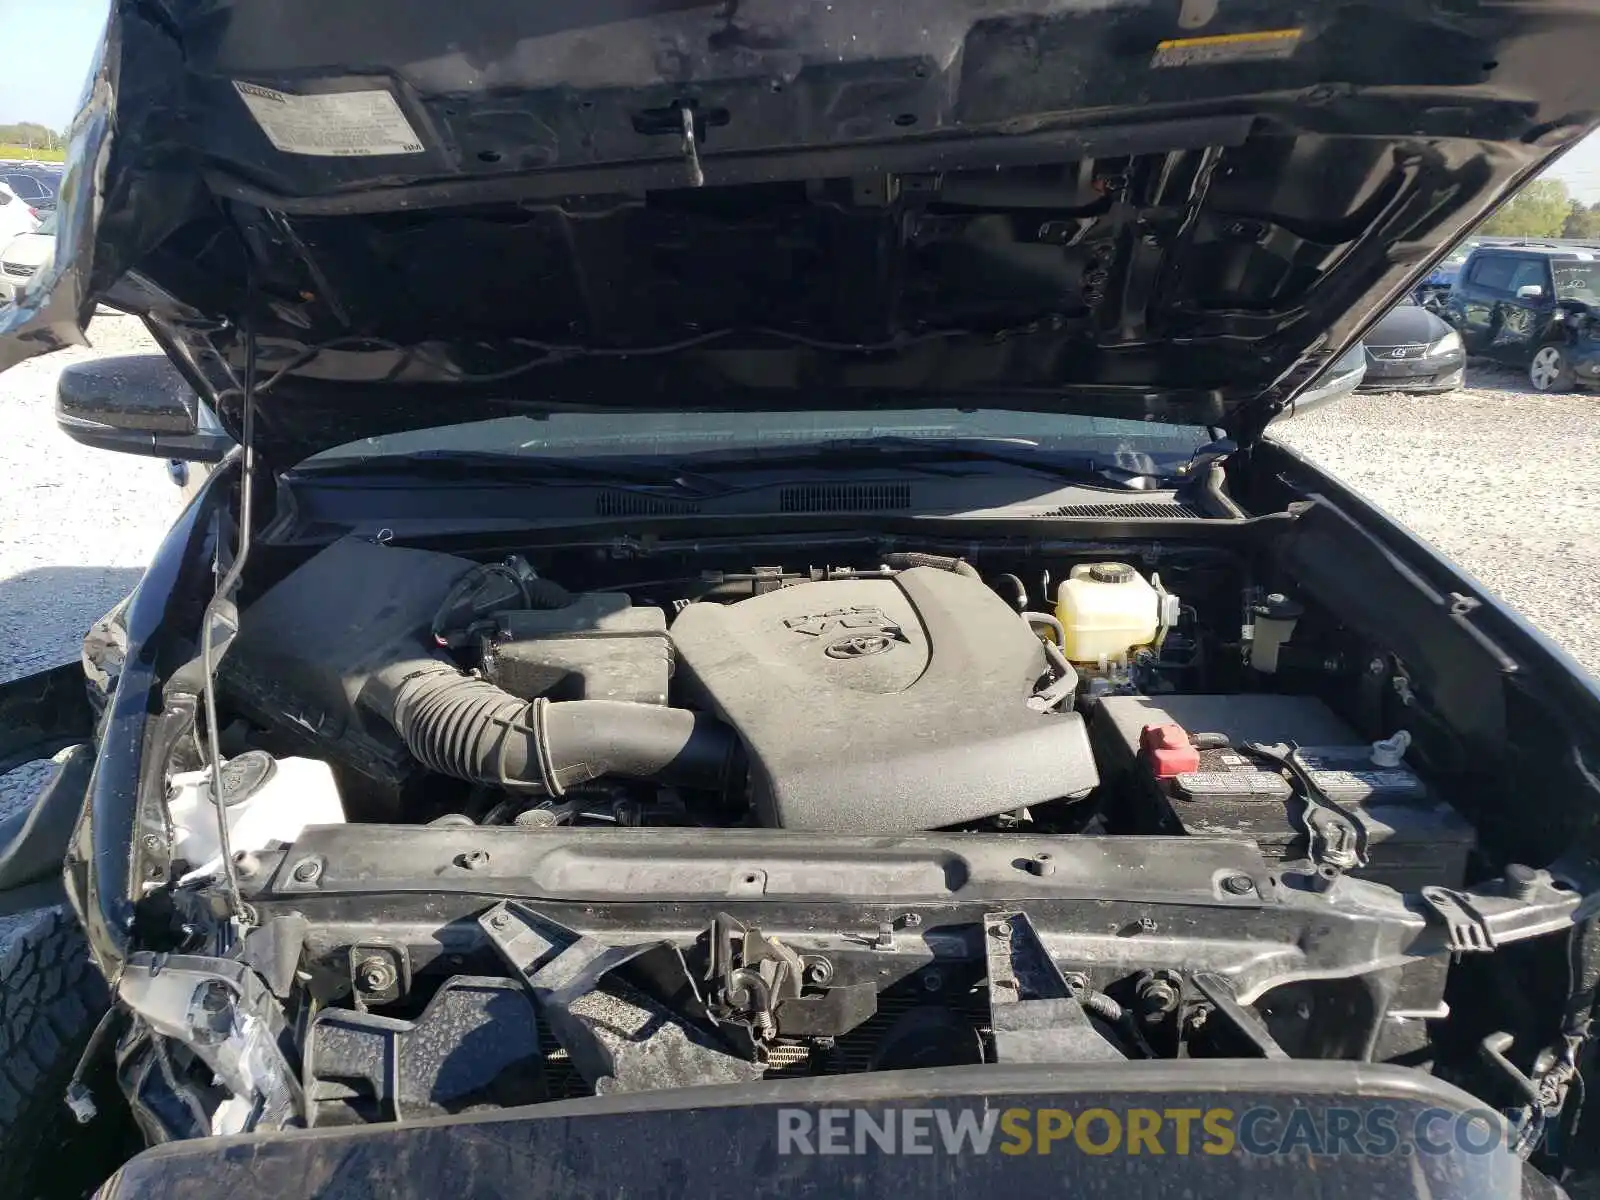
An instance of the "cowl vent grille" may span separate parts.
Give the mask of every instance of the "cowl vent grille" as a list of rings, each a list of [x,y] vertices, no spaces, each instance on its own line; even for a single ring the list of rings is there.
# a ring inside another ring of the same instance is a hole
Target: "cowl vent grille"
[[[802,485],[785,488],[780,494],[780,508],[782,512],[795,513],[842,511],[883,511],[907,509],[911,503],[911,489],[909,484],[829,484],[825,485]]]
[[[600,516],[689,515],[698,513],[702,510],[698,501],[625,492],[603,492],[596,498],[595,511]]]
[[[1072,517],[1149,518],[1164,519],[1203,518],[1204,514],[1195,508],[1176,501],[1156,502],[1145,501],[1128,503],[1099,503],[1062,506],[1043,514],[1047,516]]]

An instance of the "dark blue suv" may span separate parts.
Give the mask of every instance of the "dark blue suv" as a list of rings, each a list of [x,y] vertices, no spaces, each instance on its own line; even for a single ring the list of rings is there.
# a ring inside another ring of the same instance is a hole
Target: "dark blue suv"
[[[1479,246],[1462,266],[1442,313],[1459,331],[1468,354],[1483,356],[1526,369],[1531,386],[1543,392],[1569,391],[1580,384],[1600,385],[1600,296],[1600,252],[1556,245],[1511,244]]]

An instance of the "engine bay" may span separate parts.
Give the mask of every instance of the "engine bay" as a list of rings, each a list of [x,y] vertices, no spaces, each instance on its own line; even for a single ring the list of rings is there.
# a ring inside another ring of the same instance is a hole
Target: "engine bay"
[[[1520,1086],[1478,1048],[1505,1015],[1476,1009],[1498,947],[1568,928],[1582,883],[1557,865],[1539,871],[1484,851],[1483,829],[1499,831],[1467,749],[1413,686],[1407,663],[1345,622],[1272,558],[1202,541],[1101,543],[1051,549],[867,547],[822,564],[800,558],[765,566],[738,544],[659,546],[642,556],[558,548],[447,552],[348,536],[310,554],[282,551],[251,586],[216,678],[226,835],[210,800],[192,671],[175,671],[166,687],[164,815],[173,859],[146,879],[139,935],[120,993],[136,1017],[122,1043],[123,1087],[154,1140],[287,1125],[388,1121],[614,1091],[963,1063],[1201,1058],[1340,1058],[1414,1065],[1501,1100]],[[171,1005],[210,986],[237,998],[220,1027],[196,1037],[197,1009]],[[251,922],[225,956],[207,937],[234,886]],[[488,1025],[498,1041],[461,1061],[458,1033]],[[162,1106],[176,1079],[188,1079],[189,1118]],[[1565,953],[1547,937],[1523,957]]]
[[[1112,785],[1132,760],[1154,781],[1174,781],[1191,807],[1215,784],[1215,753],[1237,742],[1305,742],[1306,723],[1273,715],[1315,709],[1324,715],[1310,744],[1338,749],[1338,768],[1364,780],[1388,753],[1387,772],[1410,776],[1399,751],[1380,751],[1310,695],[1257,704],[1253,720],[1230,697],[1277,690],[1276,680],[1323,672],[1326,656],[1291,639],[1305,609],[1295,600],[1232,580],[1226,558],[1193,549],[1166,572],[1199,585],[1195,603],[1129,563],[1105,559],[1043,567],[1032,588],[1014,571],[985,578],[963,558],[895,551],[870,564],[708,570],[665,584],[618,579],[593,590],[570,589],[515,554],[491,563],[346,537],[290,572],[251,604],[220,671],[226,749],[316,758],[330,765],[353,820],[417,823],[674,825],[884,833],[939,830],[1158,833],[1173,825],[1126,803]],[[1209,764],[1170,770],[1175,747],[1151,752],[1148,740],[1171,729],[1181,743],[1198,734]],[[1183,699],[1182,721],[1142,699],[1153,695]],[[1279,779],[1259,793],[1287,803],[1291,789]],[[1127,703],[1150,706],[1150,721],[1124,720]],[[1382,777],[1371,796],[1400,787]]]

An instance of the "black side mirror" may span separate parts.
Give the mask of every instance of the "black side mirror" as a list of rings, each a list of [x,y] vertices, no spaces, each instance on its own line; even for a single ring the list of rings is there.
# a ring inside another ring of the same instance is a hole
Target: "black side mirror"
[[[235,445],[170,362],[162,355],[139,355],[107,358],[68,366],[61,373],[57,389],[56,414],[58,426],[74,441],[96,448],[154,457],[206,463],[219,462]]]

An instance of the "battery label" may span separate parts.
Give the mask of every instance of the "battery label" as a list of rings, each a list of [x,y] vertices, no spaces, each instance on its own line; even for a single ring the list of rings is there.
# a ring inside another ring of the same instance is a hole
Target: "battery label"
[[[1192,797],[1237,796],[1284,799],[1292,794],[1291,786],[1276,773],[1254,769],[1232,770],[1204,771],[1179,774],[1175,781],[1179,792]]]
[[[1319,769],[1311,769],[1310,774],[1314,782],[1325,791],[1332,793],[1393,794],[1420,795],[1426,790],[1420,779],[1407,771]]]

